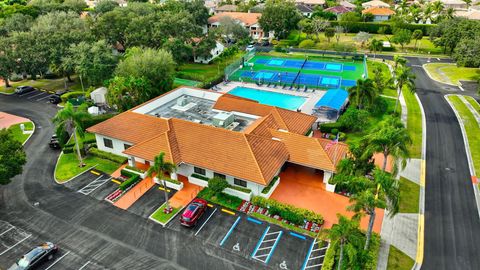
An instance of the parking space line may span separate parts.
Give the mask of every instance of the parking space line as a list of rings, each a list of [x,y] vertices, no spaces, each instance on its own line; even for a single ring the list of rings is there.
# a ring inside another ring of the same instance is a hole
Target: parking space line
[[[330,244],[328,243],[326,247],[316,248],[314,248],[317,243],[318,246],[319,242],[316,240],[318,239],[314,239],[306,256],[305,260],[301,269],[302,270],[308,269],[320,266],[323,264],[323,261],[320,263],[313,265],[308,265],[309,261],[317,259],[324,258],[326,254],[316,255],[311,256],[314,252],[318,252],[323,250],[328,249],[328,248]]]
[[[25,97],[30,95],[33,94],[38,93],[38,91],[34,91],[24,94],[19,95],[22,97]]]
[[[321,264],[312,265],[305,268],[306,269],[312,268],[320,266],[322,266],[323,263],[319,263]]]
[[[119,185],[121,184],[121,182],[117,180],[113,179],[111,179],[111,182],[115,183]]]
[[[91,261],[88,261],[83,265],[77,270],[81,270],[87,266]]]
[[[4,254],[13,248],[21,243],[27,239],[31,236],[31,234],[27,236],[26,237],[19,241],[15,244],[11,246],[5,250],[1,253],[0,252],[0,256]]]
[[[269,261],[276,248],[278,244],[279,240],[283,233],[283,231],[280,231],[279,235],[278,235],[274,244],[265,262],[267,265]]]
[[[252,256],[253,258],[261,244],[270,228],[270,226],[268,226],[265,230],[263,234],[262,235],[262,236],[257,243],[257,244],[251,256]]]
[[[256,219],[249,217],[247,217],[247,220],[260,225],[262,224],[262,222]]]
[[[59,258],[53,262],[50,266],[45,269],[46,270],[50,269],[52,267],[66,256],[71,252],[69,251],[67,252]]]
[[[47,96],[43,97],[40,98],[35,101],[40,101],[46,98],[53,96],[52,94],[48,94]]]
[[[6,233],[15,228],[13,225],[10,225],[11,227],[5,231],[0,234],[0,236],[1,236]]]
[[[220,243],[220,246],[222,246],[228,238],[232,232],[233,230],[238,224],[241,218],[240,215],[231,227]]]
[[[294,232],[292,232],[288,233],[292,236],[296,237],[303,240],[306,240],[306,237],[305,236]]]
[[[38,96],[45,94],[45,92],[39,92],[41,93],[31,96],[30,96],[26,99],[31,99]]]
[[[268,264],[269,261],[274,252],[283,233],[283,231],[278,231],[270,232],[270,226],[268,226],[265,231],[263,235],[258,242],[256,247],[253,253],[252,254],[252,258],[262,262],[266,264]],[[267,253],[260,254],[256,254],[260,252],[261,251],[266,251]],[[266,239],[266,237],[272,237],[270,236],[274,236],[274,238]],[[273,240],[273,244],[271,243]]]
[[[311,254],[313,249],[316,242],[316,239],[313,240],[308,252],[307,253],[306,258],[305,256],[305,260],[301,269],[303,270],[306,269],[307,264],[309,260],[309,258]]]
[[[98,176],[99,174],[100,176],[100,173],[96,171],[92,170],[89,172]]]
[[[208,207],[213,207],[213,205],[211,204],[207,204]]]
[[[202,230],[205,225],[210,219],[217,210],[217,208],[214,209],[214,210],[209,216],[206,220],[197,231],[194,235],[197,236],[200,231]]]
[[[227,213],[231,215],[235,215],[235,212],[228,210],[224,208],[222,208],[221,211]]]
[[[97,178],[76,192],[86,195],[88,195],[97,189],[101,186],[108,182],[111,178],[111,177],[104,179],[100,179],[104,176],[102,175]]]

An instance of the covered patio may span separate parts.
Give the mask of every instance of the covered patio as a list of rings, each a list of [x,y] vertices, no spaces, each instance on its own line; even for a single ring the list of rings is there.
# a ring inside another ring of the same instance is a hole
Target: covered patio
[[[350,217],[355,213],[345,210],[349,203],[349,198],[338,194],[327,191],[323,179],[323,171],[313,169],[299,165],[287,164],[285,169],[280,174],[280,183],[273,193],[270,198],[277,200],[277,201],[289,204],[302,208],[308,209],[320,214],[325,218],[324,228],[330,228],[333,224],[337,223],[337,213]],[[374,226],[374,231],[378,233],[380,232],[384,214],[384,209],[377,209],[377,214]],[[361,223],[361,228],[366,229],[368,225],[368,216],[362,218]]]

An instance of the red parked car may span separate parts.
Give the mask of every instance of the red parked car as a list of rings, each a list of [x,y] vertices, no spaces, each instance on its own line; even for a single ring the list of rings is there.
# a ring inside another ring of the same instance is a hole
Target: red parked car
[[[180,220],[181,224],[188,227],[192,227],[196,225],[197,222],[204,213],[207,207],[207,201],[204,200],[199,198],[195,198],[186,208],[180,218]]]

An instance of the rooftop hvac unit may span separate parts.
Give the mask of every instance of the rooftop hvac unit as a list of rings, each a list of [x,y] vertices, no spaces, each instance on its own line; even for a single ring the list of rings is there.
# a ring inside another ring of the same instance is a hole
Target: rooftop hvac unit
[[[213,125],[217,127],[220,127],[225,128],[234,122],[235,118],[233,114],[231,113],[221,112],[219,113],[213,117]]]
[[[182,96],[178,98],[176,104],[179,106],[184,106],[188,104],[188,100],[187,100],[186,96]]]

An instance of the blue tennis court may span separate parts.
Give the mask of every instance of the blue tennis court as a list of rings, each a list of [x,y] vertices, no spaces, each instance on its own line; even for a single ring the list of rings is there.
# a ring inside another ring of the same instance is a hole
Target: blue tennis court
[[[325,65],[325,69],[331,71],[342,71],[343,67],[343,64],[335,63],[328,63]]]
[[[284,65],[285,61],[286,62],[285,60],[277,59],[274,59],[270,60],[267,64],[267,65],[274,66],[280,66]]]
[[[348,80],[344,79],[343,81],[342,79],[342,85],[341,83],[342,87],[346,88],[344,87],[351,87],[356,85],[356,81],[354,80]]]

